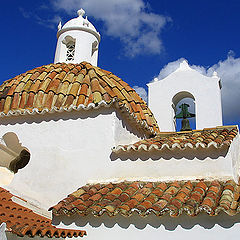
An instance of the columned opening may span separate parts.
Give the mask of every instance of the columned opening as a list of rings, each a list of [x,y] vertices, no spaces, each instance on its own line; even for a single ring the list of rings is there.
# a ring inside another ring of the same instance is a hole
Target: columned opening
[[[71,61],[75,60],[74,59],[75,53],[75,44],[76,40],[70,36],[66,36],[62,42],[62,43],[66,45],[66,53],[65,60],[66,62]]]

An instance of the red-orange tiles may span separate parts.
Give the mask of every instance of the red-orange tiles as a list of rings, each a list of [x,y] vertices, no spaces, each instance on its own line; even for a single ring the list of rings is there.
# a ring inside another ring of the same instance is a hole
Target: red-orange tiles
[[[8,115],[10,111],[21,112],[27,110],[31,112],[36,109],[40,112],[45,109],[59,108],[80,107],[87,107],[91,102],[97,106],[102,100],[107,105],[111,104],[115,107],[120,109],[135,122],[136,125],[150,135],[158,133],[159,129],[156,121],[147,105],[129,85],[110,72],[101,69],[86,62],[78,64],[68,64],[64,63],[52,64],[47,65],[33,69],[12,79],[5,81],[0,87],[0,113]]]
[[[85,231],[67,229],[63,229],[57,228],[51,224],[51,220],[35,213],[31,210],[16,203],[12,201],[13,195],[6,190],[0,187],[0,224],[5,222],[7,226],[7,230],[16,235],[22,237],[26,235],[30,237],[38,236],[45,237],[45,236],[50,238],[55,237],[75,237],[87,235]]]
[[[189,215],[194,216],[198,214],[202,211],[206,212],[210,215],[217,215],[221,210],[230,215],[234,215],[240,212],[239,205],[239,198],[240,186],[236,184],[233,180],[225,181],[216,180],[212,181],[197,180],[195,181],[154,182],[139,182],[141,181],[104,184],[87,185],[80,188],[75,192],[71,194],[65,199],[61,201],[50,209],[56,215],[71,215],[77,213],[83,216],[90,214],[96,216],[100,216],[105,212],[110,216],[114,216],[118,214],[125,216],[129,216],[135,211],[142,216],[145,216],[152,212],[159,217],[167,212],[172,216],[175,217],[185,212]],[[94,194],[92,191],[94,188]]]
[[[168,148],[172,150],[174,146],[181,149],[184,149],[190,146],[194,149],[200,145],[204,147],[208,147],[213,144],[216,148],[220,148],[224,145],[230,146],[230,145],[233,140],[238,134],[238,128],[235,126],[226,126],[226,127],[198,130],[186,132],[160,133],[153,138],[147,139],[142,140],[130,145],[120,145],[113,149],[113,152],[137,150],[141,150],[144,146],[144,150],[149,151],[153,147],[156,149],[161,150],[163,146],[167,146]]]

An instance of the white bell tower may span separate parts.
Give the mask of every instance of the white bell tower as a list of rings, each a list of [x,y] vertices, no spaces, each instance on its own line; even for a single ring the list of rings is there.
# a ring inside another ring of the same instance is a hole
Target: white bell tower
[[[69,63],[79,63],[85,61],[90,63],[95,66],[97,66],[98,54],[98,48],[100,40],[100,35],[92,24],[88,21],[87,17],[84,18],[85,11],[81,8],[78,12],[78,16],[79,17],[72,19],[62,26],[61,21],[58,26],[57,38],[58,38],[56,50],[54,63],[62,62]]]
[[[185,60],[180,65],[178,69],[162,80],[155,79],[157,80],[148,84],[149,94],[149,106],[157,120],[161,132],[162,131],[176,131],[175,126],[175,112],[177,104],[184,98],[190,98],[195,102],[196,125],[196,129],[210,128],[220,126],[222,126],[222,116],[221,93],[221,85],[220,78],[218,77],[216,72],[214,72],[212,77],[208,77],[191,68]]]

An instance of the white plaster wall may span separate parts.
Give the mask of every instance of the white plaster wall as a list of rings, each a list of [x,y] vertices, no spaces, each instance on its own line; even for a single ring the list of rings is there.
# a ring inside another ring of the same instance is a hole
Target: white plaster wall
[[[13,193],[33,202],[33,203],[46,209],[68,195],[79,187],[86,184],[87,180],[92,177],[97,177],[101,178],[104,175],[103,170],[107,170],[106,168],[110,161],[109,156],[114,143],[113,130],[113,116],[112,109],[101,108],[101,110],[76,112],[57,114],[49,114],[33,116],[26,116],[15,118],[9,118],[1,119],[1,124],[0,137],[8,132],[12,132],[16,133],[19,139],[29,150],[31,154],[31,158],[29,164],[15,175],[13,181],[7,188]]]
[[[238,134],[235,138],[231,144],[229,150],[229,154],[227,155],[231,156],[232,160],[232,164],[234,180],[239,183],[240,177],[240,135]]]
[[[50,238],[46,236],[45,237],[41,237],[36,235],[35,237],[34,235],[34,238],[28,236],[20,237],[15,234],[13,234],[9,232],[6,233],[7,239],[8,240],[20,240],[18,239],[25,240],[33,240],[31,239],[38,240],[48,240],[50,239],[55,240],[70,239],[72,240],[75,239],[77,238],[61,238],[63,237],[58,238],[54,237]]]
[[[8,132],[14,132],[18,137],[23,146],[27,147],[31,154],[30,163],[24,168],[19,170],[9,185],[5,187],[17,196],[22,197],[40,208],[48,209],[71,193],[87,183],[130,180],[152,180],[191,179],[211,177],[226,178],[233,177],[232,160],[227,148],[217,149],[214,148],[193,150],[191,149],[184,151],[179,150],[147,153],[145,152],[124,154],[119,156],[113,154],[111,150],[116,144],[116,136],[122,136],[122,141],[125,135],[126,145],[134,139],[138,140],[133,131],[130,127],[123,124],[122,120],[117,120],[115,111],[110,108],[100,108],[102,109],[77,112],[64,113],[4,118],[0,120],[0,137]]]
[[[211,127],[222,126],[222,118],[221,95],[219,84],[219,78],[215,76],[213,77],[207,77],[192,69],[186,64],[188,63],[181,63],[186,66],[180,66],[176,71],[172,73],[164,79],[150,83],[148,84],[149,92],[149,106],[158,122],[159,127],[161,131],[175,131],[175,127],[173,122],[174,112],[172,106],[172,100],[175,95],[180,92],[185,91],[190,93],[194,96],[195,100],[196,125],[196,129],[201,129]]]
[[[0,167],[0,186],[2,186],[9,185],[13,179],[14,177],[14,173],[7,168],[5,167]]]
[[[217,150],[214,146],[204,149],[199,148],[198,150],[192,149],[180,150],[176,149],[172,151],[166,149],[160,152],[156,151],[146,152],[145,151],[124,153],[114,155],[112,158],[116,163],[120,165],[124,163],[119,171],[115,176],[124,177],[130,180],[137,179],[145,181],[155,181],[178,180],[209,179],[226,179],[233,178],[236,170],[232,168],[234,161],[239,161],[239,155],[237,159],[233,158],[232,154],[235,150],[234,148],[230,153],[227,146]]]
[[[126,120],[124,121],[122,120],[123,116],[120,116],[120,114],[115,112],[113,114],[113,120],[114,138],[114,146],[123,145],[132,144],[144,138],[144,134],[141,130],[137,129],[132,126],[130,126]]]
[[[86,184],[90,180],[99,180],[113,178],[122,176],[121,170],[125,162],[115,162],[111,160],[111,149],[115,146],[117,137],[120,136],[125,140],[125,145],[140,139],[136,136],[137,130],[132,128],[121,120],[117,116],[114,110],[110,108],[100,108],[102,109],[58,114],[51,114],[5,118],[0,119],[1,128],[0,131],[0,136],[13,131],[17,136],[22,145],[28,148],[31,154],[30,162],[24,169],[20,169],[13,179],[12,174],[5,174],[1,182],[2,185],[7,184],[6,188],[16,195],[28,200],[34,204],[45,209],[53,205],[81,186]],[[131,173],[128,171],[127,176]],[[131,169],[131,166],[126,167]]]
[[[67,62],[76,63],[81,63],[82,61],[86,61],[90,63],[95,66],[97,66],[97,61],[98,51],[97,49],[93,55],[92,54],[92,43],[96,41],[99,43],[97,37],[89,32],[82,30],[69,30],[60,34],[58,38],[56,50],[54,63],[62,62],[66,62],[66,53],[67,49],[65,44],[63,43],[62,42],[66,36],[70,36],[75,39],[76,39],[75,46],[75,52],[74,59],[73,61],[69,61]]]
[[[82,217],[78,216],[76,222],[71,222],[73,218],[68,219],[66,218],[62,218],[64,222],[59,223],[58,227],[66,227],[76,229],[82,229],[86,230],[88,239],[93,240],[97,239],[102,240],[119,240],[126,239],[137,240],[156,239],[177,240],[175,239],[184,240],[200,240],[204,239],[208,240],[217,239],[226,240],[239,238],[240,228],[239,217],[237,216],[232,217],[221,214],[217,216],[211,217],[201,213],[200,216],[194,217],[190,217],[184,215],[176,218],[172,218],[168,216],[160,217],[152,216],[144,218],[138,217],[118,217],[120,216],[110,218],[106,216],[93,219],[88,222],[88,217]]]

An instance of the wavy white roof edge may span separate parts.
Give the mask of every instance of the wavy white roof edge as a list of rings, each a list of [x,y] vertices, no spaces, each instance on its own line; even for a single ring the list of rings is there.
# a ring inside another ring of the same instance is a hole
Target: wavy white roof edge
[[[89,179],[87,183],[87,184],[91,185],[98,184],[108,184],[110,183],[115,184],[125,182],[133,182],[137,181],[142,182],[164,182],[183,181],[199,181],[199,179],[204,179],[204,181],[211,181],[216,180],[223,181],[234,180],[232,177],[228,176],[207,176],[209,177],[200,176],[196,177],[196,176],[172,176],[167,176],[155,177],[146,176],[142,177],[131,177],[119,178],[99,179]]]
[[[30,109],[26,109],[18,110],[20,109],[15,110],[11,110],[6,113],[2,112],[0,112],[0,117],[7,117],[23,115],[37,115],[35,114],[43,115],[47,113],[58,113],[76,111],[85,110],[85,111],[93,109],[99,109],[100,107],[104,107],[108,108],[112,106],[114,104],[116,104],[117,108],[118,108],[122,110],[122,112],[128,112],[129,114],[129,117],[136,121],[136,123],[142,125],[140,126],[148,130],[152,133],[154,133],[154,131],[152,127],[148,126],[146,122],[140,121],[139,121],[134,113],[130,113],[129,112],[129,109],[125,104],[120,108],[117,99],[114,98],[110,103],[107,103],[107,102],[103,100],[98,103],[99,104],[91,103],[86,106],[82,104],[76,107],[73,104],[68,107],[59,107],[61,108],[54,107],[50,108],[52,109],[44,108],[41,111],[37,108]]]
[[[204,148],[202,149],[209,148],[212,146],[216,148],[217,149],[222,147],[227,144],[226,143],[222,143],[219,147],[216,142],[211,142],[206,146],[202,143],[198,142],[194,147],[194,145],[190,143],[186,143],[183,149],[179,143],[175,143],[171,146],[165,143],[160,147],[155,144],[150,145],[150,146],[148,149],[146,144],[141,144],[138,146],[137,147],[133,144],[131,144],[125,147],[121,145],[120,145],[116,147],[112,148],[112,152],[113,152],[117,153],[122,151],[124,152],[128,152],[132,150],[134,151],[138,151],[143,150],[148,152],[154,149],[155,150],[159,151],[164,149],[164,148],[168,149],[172,151],[176,149],[183,150],[181,151],[188,149],[197,149]]]

